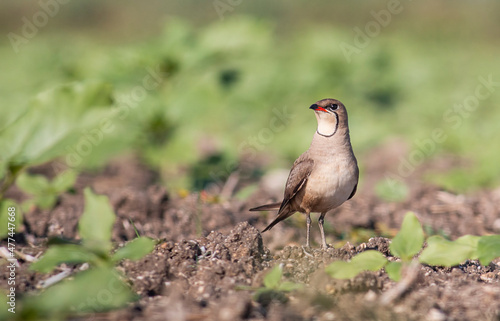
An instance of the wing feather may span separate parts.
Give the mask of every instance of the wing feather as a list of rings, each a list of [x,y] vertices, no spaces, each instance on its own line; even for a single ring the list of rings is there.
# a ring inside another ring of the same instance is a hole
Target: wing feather
[[[286,185],[285,189],[284,198],[278,213],[282,211],[284,208],[303,187],[306,183],[312,171],[314,163],[313,159],[299,157],[295,162],[290,172]]]

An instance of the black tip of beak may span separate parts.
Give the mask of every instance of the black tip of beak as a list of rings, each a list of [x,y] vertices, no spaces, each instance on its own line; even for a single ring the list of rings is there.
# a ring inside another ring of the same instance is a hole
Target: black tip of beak
[[[311,109],[315,110],[319,107],[318,106],[317,104],[313,104],[308,108]]]

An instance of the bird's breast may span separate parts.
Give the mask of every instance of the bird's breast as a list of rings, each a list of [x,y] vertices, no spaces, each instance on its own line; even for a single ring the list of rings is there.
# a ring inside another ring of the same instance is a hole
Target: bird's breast
[[[323,161],[315,162],[315,167],[308,180],[304,190],[304,194],[302,200],[302,207],[308,207],[311,212],[326,212],[341,205],[348,199],[357,183],[358,178],[356,160],[349,157],[338,158],[333,161]]]

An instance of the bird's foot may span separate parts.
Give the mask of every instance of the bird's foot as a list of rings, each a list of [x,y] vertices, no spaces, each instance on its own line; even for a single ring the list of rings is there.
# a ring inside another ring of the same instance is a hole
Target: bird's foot
[[[310,253],[311,251],[311,249],[309,245],[304,245],[306,246],[302,246],[303,251],[306,256],[312,257],[314,256]]]
[[[325,251],[329,249],[327,248],[331,247],[327,244],[325,242],[321,247],[322,250]]]

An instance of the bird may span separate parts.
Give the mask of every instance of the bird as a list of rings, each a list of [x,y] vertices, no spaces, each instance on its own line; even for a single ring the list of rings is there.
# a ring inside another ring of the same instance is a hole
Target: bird
[[[317,128],[315,132],[309,149],[297,158],[292,167],[285,186],[284,196],[281,202],[264,205],[249,209],[252,211],[263,211],[278,210],[277,216],[262,232],[268,231],[278,223],[298,212],[305,214],[307,227],[306,248],[310,248],[311,220],[310,213],[320,213],[318,223],[321,235],[323,250],[328,248],[323,227],[325,215],[331,210],[337,208],[356,194],[359,177],[358,163],[353,151],[350,140],[347,111],[343,103],[335,99],[328,98],[317,101],[309,107],[314,111],[317,121]]]

